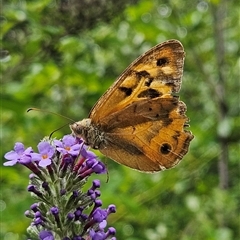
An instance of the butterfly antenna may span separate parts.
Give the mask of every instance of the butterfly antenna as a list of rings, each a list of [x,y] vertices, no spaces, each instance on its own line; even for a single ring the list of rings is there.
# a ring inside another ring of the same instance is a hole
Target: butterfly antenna
[[[67,120],[73,123],[77,122],[72,119],[60,114],[46,110],[35,108],[30,108],[26,110],[28,111],[26,112],[35,111],[36,111],[48,113],[58,116]],[[51,133],[49,136],[50,139],[54,133],[68,125],[70,123],[67,123],[62,126],[58,128],[52,132]]]
[[[49,138],[51,138],[54,133],[68,125],[70,124],[68,123],[67,123],[62,126],[56,129],[50,133]]]
[[[27,108],[27,112],[29,112],[33,110],[34,111],[44,112],[52,114],[60,117],[70,121],[70,122],[74,123],[77,122],[72,119],[60,114],[46,110],[35,108],[29,108],[28,110]]]

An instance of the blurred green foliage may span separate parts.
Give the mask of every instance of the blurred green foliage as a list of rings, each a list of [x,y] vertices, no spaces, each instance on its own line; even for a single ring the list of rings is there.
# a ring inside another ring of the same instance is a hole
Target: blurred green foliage
[[[21,141],[26,145],[35,148],[40,139],[67,122],[57,116],[40,112],[25,113],[29,107],[36,107],[62,114],[75,120],[83,119],[97,100],[116,78],[136,57],[158,43],[168,39],[179,39],[185,47],[186,57],[181,99],[188,104],[188,115],[191,120],[191,130],[195,136],[189,152],[179,166],[171,170],[151,175],[137,172],[107,160],[110,180],[106,184],[106,176],[102,178],[102,197],[104,206],[113,203],[117,205],[117,213],[111,216],[109,224],[117,229],[117,239],[134,240],[157,240],[161,239],[182,240],[198,239],[217,240],[231,240],[240,238],[239,208],[240,204],[239,165],[239,135],[240,131],[239,102],[239,1],[216,0],[170,1],[161,0],[147,1],[97,1],[77,0],[67,1],[37,0],[33,1],[13,0],[4,2],[1,20],[2,41],[1,58],[1,156],[4,163],[4,154],[11,149],[16,141]],[[26,228],[30,222],[22,215],[34,201],[25,190],[28,182],[28,171],[19,165],[14,167],[1,167],[1,196],[0,205],[1,217],[0,228],[0,239],[26,239]],[[228,179],[222,179],[221,170],[221,158],[222,154]],[[71,131],[66,126],[54,134],[57,138]],[[224,49],[217,48],[223,35]],[[220,184],[225,181],[225,188]],[[221,59],[221,50],[224,54]]]

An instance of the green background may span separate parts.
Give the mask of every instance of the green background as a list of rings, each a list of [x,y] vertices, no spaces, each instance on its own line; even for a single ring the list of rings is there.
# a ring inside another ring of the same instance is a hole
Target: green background
[[[26,229],[30,222],[23,214],[34,201],[26,191],[29,171],[21,166],[3,167],[4,154],[12,149],[15,142],[19,141],[35,149],[40,139],[69,122],[57,116],[40,112],[25,113],[29,107],[36,107],[58,113],[76,120],[86,117],[92,106],[123,70],[138,56],[153,46],[168,39],[178,39],[183,43],[186,55],[182,88],[180,94],[181,98],[188,106],[187,114],[191,120],[191,130],[195,136],[188,153],[176,168],[155,174],[143,174],[106,159],[110,178],[106,184],[106,176],[102,176],[101,198],[105,207],[112,203],[117,206],[117,213],[111,215],[107,223],[117,229],[117,238],[123,240],[186,240],[190,239],[229,240],[240,238],[240,230],[239,137],[240,133],[239,100],[239,75],[240,69],[239,38],[239,4],[237,0],[187,1],[183,0],[175,1],[152,1],[76,0],[54,1],[50,0],[18,1],[4,1],[1,19],[1,139],[1,191],[0,202],[1,220],[0,225],[1,239],[27,239]],[[71,132],[67,126],[55,133],[55,138]],[[104,162],[104,157],[99,155]]]

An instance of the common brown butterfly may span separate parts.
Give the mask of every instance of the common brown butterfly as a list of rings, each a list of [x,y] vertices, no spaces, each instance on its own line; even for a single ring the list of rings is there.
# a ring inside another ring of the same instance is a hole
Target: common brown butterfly
[[[86,144],[93,148],[98,150],[108,157],[119,163],[143,172],[155,172],[170,168],[176,165],[188,151],[190,142],[193,138],[192,133],[185,129],[188,125],[189,120],[185,114],[186,110],[186,105],[174,94],[179,92],[182,79],[185,53],[182,44],[176,40],[170,40],[157,45],[136,59],[117,79],[114,83],[103,95],[97,102],[91,111],[88,118],[70,125],[73,134],[84,139]]]

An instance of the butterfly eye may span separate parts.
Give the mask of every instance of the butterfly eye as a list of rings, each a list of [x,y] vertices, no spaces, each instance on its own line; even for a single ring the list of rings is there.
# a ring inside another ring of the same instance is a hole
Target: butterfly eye
[[[160,149],[161,153],[163,154],[167,154],[171,151],[171,147],[168,143],[164,143],[164,145],[163,143]]]
[[[163,66],[167,64],[168,63],[168,59],[166,58],[161,58],[157,60],[157,66]]]

